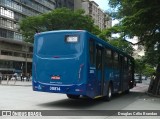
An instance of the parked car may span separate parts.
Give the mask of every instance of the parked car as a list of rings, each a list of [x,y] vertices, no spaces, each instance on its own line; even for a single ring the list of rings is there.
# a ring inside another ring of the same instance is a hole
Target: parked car
[[[142,80],[147,80],[147,76],[142,76]]]
[[[142,79],[140,75],[139,74],[135,74],[134,77],[135,82],[138,83],[142,83]]]

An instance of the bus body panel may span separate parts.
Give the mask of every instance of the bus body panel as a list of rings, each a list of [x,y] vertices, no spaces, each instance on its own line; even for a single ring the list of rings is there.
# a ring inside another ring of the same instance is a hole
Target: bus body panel
[[[112,86],[112,93],[124,92],[132,88],[133,88],[134,81],[133,76],[134,73],[130,74],[132,75],[129,79],[129,77],[128,73],[130,72],[124,70],[124,61],[120,61],[119,57],[118,60],[118,66],[115,67],[112,63],[113,66],[106,66],[104,62],[108,62],[108,58],[107,60],[103,55],[101,59],[104,66],[100,71],[96,66],[96,62],[93,66],[90,61],[87,62],[89,62],[88,85],[87,89],[88,91],[88,95],[93,98],[93,97],[100,96],[106,96],[108,91],[108,87],[111,82]],[[119,51],[112,46],[101,40],[91,34],[89,34],[88,39],[94,39],[95,43],[95,48],[97,51],[97,46],[101,48],[98,49],[101,49],[101,53],[102,51],[104,56],[105,55],[104,50],[107,48],[111,49],[111,50],[119,55],[122,55],[123,57],[127,57],[132,63],[133,64],[133,58],[124,54],[123,52]],[[97,55],[95,51],[95,53],[95,59],[98,60],[96,59]],[[87,59],[90,60],[88,56]],[[133,72],[134,72],[133,68],[132,71]],[[89,57],[89,52],[88,55]],[[88,44],[87,46],[89,46]],[[131,66],[133,67],[135,66]],[[88,48],[89,50],[89,47]],[[112,62],[113,64],[113,61]]]
[[[106,96],[108,92],[109,85],[112,85],[112,93],[116,93],[120,91],[124,91],[128,90],[133,87],[134,79],[133,75],[134,75],[134,68],[133,58],[125,54],[109,44],[86,31],[74,30],[64,30],[60,31],[55,31],[40,33],[35,36],[34,48],[33,63],[32,71],[33,81],[33,90],[36,91],[59,93],[89,96],[87,97],[94,98],[100,96]],[[72,43],[70,44],[66,43],[66,36],[78,36],[79,40],[76,44]],[[112,60],[108,59],[107,54],[107,49],[111,49],[113,53],[118,53],[118,59],[116,63],[114,63],[113,54],[111,54]],[[91,62],[90,43],[91,39],[94,43],[93,44],[94,53],[93,51],[93,57],[94,63]],[[50,42],[45,46],[43,47],[43,43],[45,44],[45,42]],[[125,56],[127,59],[127,67],[125,64]],[[129,72],[128,66],[133,72]],[[54,55],[51,50],[56,51]],[[48,55],[45,53],[47,52],[51,53]],[[109,64],[108,66],[108,62],[112,62]],[[41,46],[42,47],[42,52],[41,52]]]
[[[43,42],[43,43],[48,42],[52,43],[53,47],[53,49],[52,49],[48,46],[49,47],[44,47],[46,52],[49,50],[53,50],[54,53],[54,47],[58,47],[62,49],[63,50],[64,45],[70,45],[70,44],[66,43],[65,38],[66,34],[69,35],[77,35],[79,38],[80,46],[78,46],[74,47],[74,43],[71,47],[71,50],[75,48],[80,47],[80,51],[77,53],[68,55],[67,52],[60,56],[58,52],[55,52],[58,54],[48,55],[43,55],[46,53],[38,54],[36,50],[36,48],[40,50],[39,46],[35,45],[33,61],[33,86],[33,90],[38,91],[51,92],[56,93],[60,93],[73,94],[78,95],[76,94],[81,94],[85,95],[86,91],[86,70],[87,65],[85,62],[85,52],[82,52],[86,49],[85,48],[83,41],[80,39],[84,39],[84,35],[80,32],[52,32],[53,33],[39,34],[35,37],[35,44],[42,45],[43,48],[43,44],[38,42],[38,41],[42,40],[43,36],[45,36]],[[54,45],[55,42],[53,40],[56,39],[62,40],[63,45],[61,46],[60,44]],[[64,49],[64,51],[67,50],[68,49]],[[52,41],[50,41],[48,40],[52,40]]]

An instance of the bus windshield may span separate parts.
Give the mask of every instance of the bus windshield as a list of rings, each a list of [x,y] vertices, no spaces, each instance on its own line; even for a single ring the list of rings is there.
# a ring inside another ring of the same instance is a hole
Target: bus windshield
[[[80,53],[81,49],[80,36],[78,35],[70,35],[54,34],[47,34],[43,35],[40,35],[36,40],[36,52],[38,55],[53,56],[61,56],[70,55],[74,55],[78,53]]]

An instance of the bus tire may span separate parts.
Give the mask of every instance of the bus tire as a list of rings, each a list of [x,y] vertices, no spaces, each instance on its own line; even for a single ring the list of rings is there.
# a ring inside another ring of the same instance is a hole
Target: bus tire
[[[110,101],[112,97],[113,93],[112,95],[112,86],[113,85],[109,84],[107,94],[108,95],[104,96],[103,100],[104,98],[104,101]]]
[[[79,95],[75,95],[67,94],[67,97],[71,99],[77,99],[81,96]]]
[[[127,90],[125,90],[125,94],[129,94],[130,89],[129,85]]]
[[[128,88],[126,91],[125,89],[125,94],[130,94],[128,93],[130,92]]]

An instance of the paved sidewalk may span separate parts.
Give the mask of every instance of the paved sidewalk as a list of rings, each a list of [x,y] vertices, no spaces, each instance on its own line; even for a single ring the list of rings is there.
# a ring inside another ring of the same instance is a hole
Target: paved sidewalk
[[[153,97],[146,94],[142,94],[136,101],[127,106],[128,107],[123,108],[123,110],[160,110],[160,98],[156,97]]]
[[[6,80],[2,80],[1,84],[0,85],[4,85],[15,86],[31,86],[32,85],[32,81],[18,81],[12,80],[8,81]]]

